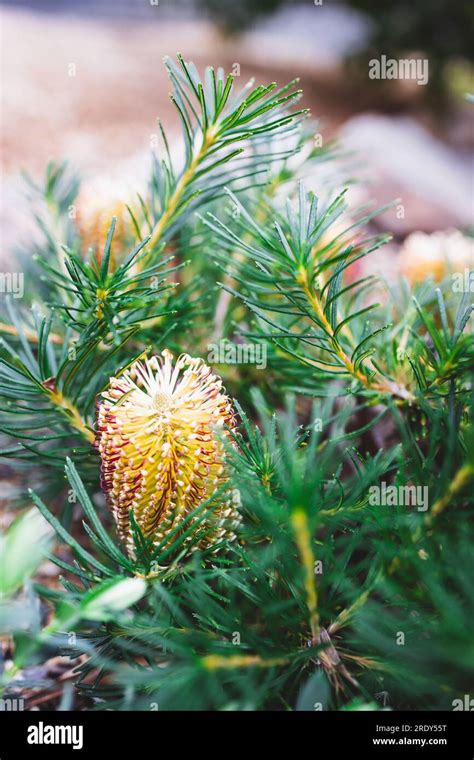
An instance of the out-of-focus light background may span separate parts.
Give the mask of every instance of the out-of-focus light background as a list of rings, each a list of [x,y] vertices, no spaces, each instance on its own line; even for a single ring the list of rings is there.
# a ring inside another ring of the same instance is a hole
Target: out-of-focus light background
[[[243,85],[252,74],[260,82],[287,80],[300,75],[305,102],[320,121],[324,140],[338,135],[345,147],[357,150],[367,183],[356,192],[376,199],[380,205],[399,196],[405,213],[384,215],[380,223],[400,240],[414,230],[432,231],[456,226],[466,231],[472,223],[472,160],[474,107],[465,96],[474,90],[469,51],[474,6],[462,0],[346,0],[303,0],[7,0],[1,4],[1,154],[2,186],[0,217],[2,264],[20,238],[28,234],[30,222],[26,212],[21,171],[40,177],[49,159],[67,159],[99,193],[138,191],[147,171],[151,139],[159,115],[171,135],[179,136],[178,122],[168,98],[169,87],[161,57],[179,52],[198,66],[221,65],[239,75]],[[423,86],[412,79],[374,80],[369,77],[369,60],[385,55],[396,59],[414,57],[429,60],[429,83]]]

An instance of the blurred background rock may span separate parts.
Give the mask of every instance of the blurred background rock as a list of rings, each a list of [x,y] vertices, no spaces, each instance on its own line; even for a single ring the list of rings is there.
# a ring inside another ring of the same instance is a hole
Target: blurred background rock
[[[201,67],[207,64],[222,65],[240,76],[243,85],[252,74],[260,82],[301,77],[305,103],[321,121],[324,140],[338,134],[348,148],[357,149],[364,181],[353,193],[355,200],[375,197],[379,205],[400,196],[404,215],[391,210],[377,224],[393,232],[399,241],[414,230],[432,231],[455,226],[467,231],[472,223],[472,110],[464,95],[473,90],[470,48],[474,6],[462,0],[346,0],[298,0],[68,0],[3,0],[1,4],[1,152],[2,184],[0,226],[2,234],[1,265],[10,269],[13,246],[31,232],[20,170],[40,178],[49,159],[68,159],[97,193],[118,200],[140,189],[145,180],[157,116],[178,136],[178,123],[168,98],[169,86],[161,57],[178,51]],[[430,82],[425,87],[412,80],[371,80],[368,75],[369,61],[382,55],[399,59],[415,56],[429,59]]]

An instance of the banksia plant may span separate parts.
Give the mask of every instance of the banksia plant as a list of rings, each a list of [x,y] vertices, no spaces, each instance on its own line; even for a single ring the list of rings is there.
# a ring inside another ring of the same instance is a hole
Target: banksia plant
[[[466,268],[466,236],[450,235],[449,269],[443,260],[434,273],[413,255],[427,240],[411,239],[409,257],[416,270],[387,282],[366,275],[371,254],[388,240],[373,223],[378,211],[349,207],[342,179],[346,168],[333,144],[313,140],[318,128],[300,102],[298,82],[239,85],[220,68],[200,73],[180,56],[165,60],[182,135],[182,151],[172,150],[161,124],[162,146],[152,161],[149,181],[127,211],[130,221],[125,227],[111,215],[106,232],[93,214],[70,220],[78,191],[77,180],[64,166],[50,165],[34,192],[41,198],[40,231],[26,258],[24,297],[7,299],[0,327],[0,425],[5,441],[3,455],[22,487],[11,509],[37,508],[54,529],[59,540],[43,549],[61,575],[52,582],[40,574],[30,583],[31,562],[19,562],[14,582],[0,585],[0,628],[13,663],[0,673],[0,690],[24,689],[26,667],[57,651],[70,655],[73,709],[241,710],[368,709],[449,709],[471,691],[474,678],[472,564],[474,479],[472,277],[452,278],[451,268]],[[31,545],[31,529],[23,542],[15,522],[3,544],[12,558]],[[57,697],[47,694],[40,702],[57,708]],[[74,648],[60,631],[77,632]],[[327,162],[322,186],[320,162]]]
[[[230,402],[222,389],[222,382],[203,361],[183,354],[173,363],[172,353],[164,349],[160,358],[155,356],[135,362],[118,377],[111,378],[109,388],[101,394],[98,410],[98,448],[101,458],[102,484],[120,536],[133,555],[134,545],[131,517],[143,536],[157,545],[164,541],[170,532],[212,495],[225,480],[223,436],[234,427],[234,416]],[[238,517],[231,503],[222,502],[210,510],[208,519],[214,527],[202,541],[208,546],[221,540],[228,530],[228,537],[233,537],[231,530]]]

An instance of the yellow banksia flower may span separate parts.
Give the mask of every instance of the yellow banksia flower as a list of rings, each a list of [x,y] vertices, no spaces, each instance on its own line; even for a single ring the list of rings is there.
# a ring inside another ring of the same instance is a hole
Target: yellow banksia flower
[[[102,395],[98,408],[97,443],[101,458],[102,486],[105,492],[121,538],[126,543],[130,556],[134,556],[134,545],[130,521],[131,511],[143,535],[158,544],[177,526],[173,539],[180,535],[179,524],[226,480],[223,441],[235,425],[235,418],[230,401],[223,391],[222,382],[203,361],[183,354],[174,363],[172,354],[166,350],[161,355],[137,361],[118,376],[111,378],[109,387]],[[208,510],[200,528],[205,527],[206,537],[192,548],[205,548],[226,537],[233,540],[238,513],[232,500],[220,497],[219,502]],[[188,520],[182,530],[191,526]]]

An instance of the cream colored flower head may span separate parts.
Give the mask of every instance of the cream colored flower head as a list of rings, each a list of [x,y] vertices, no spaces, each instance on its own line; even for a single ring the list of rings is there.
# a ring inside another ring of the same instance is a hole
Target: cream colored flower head
[[[231,404],[222,387],[222,382],[203,361],[183,354],[174,363],[172,354],[165,349],[160,357],[154,356],[142,361],[138,360],[117,377],[111,378],[109,388],[102,393],[98,409],[98,447],[102,462],[102,485],[117,525],[119,534],[133,556],[134,548],[129,516],[131,511],[143,534],[157,544],[191,512],[212,495],[218,486],[225,481],[223,439],[236,424]],[[204,545],[216,542],[229,531],[237,518],[234,507],[225,502],[211,511],[206,519],[211,522]]]
[[[431,277],[438,281],[455,272],[461,272],[465,268],[472,268],[474,264],[474,254],[473,241],[457,230],[447,230],[428,234],[421,232],[414,232],[407,237],[400,251],[400,270],[413,285]]]

